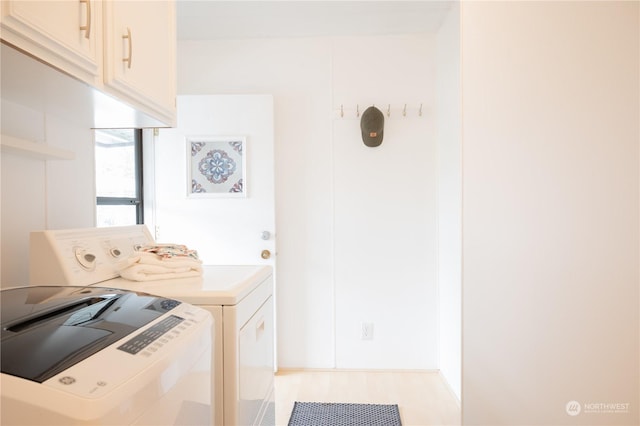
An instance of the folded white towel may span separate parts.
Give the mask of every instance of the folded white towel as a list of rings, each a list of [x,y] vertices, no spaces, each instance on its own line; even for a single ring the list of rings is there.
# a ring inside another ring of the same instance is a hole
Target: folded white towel
[[[165,257],[149,251],[138,251],[128,258],[123,260],[117,265],[120,275],[124,278],[136,281],[144,281],[193,277],[202,275],[202,262],[195,256],[183,256]]]

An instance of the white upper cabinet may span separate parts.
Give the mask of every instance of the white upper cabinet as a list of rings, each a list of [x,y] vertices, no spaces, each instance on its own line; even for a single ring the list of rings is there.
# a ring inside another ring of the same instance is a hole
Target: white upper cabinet
[[[141,113],[160,125],[176,126],[176,33],[175,0],[1,0],[0,35],[3,41],[117,99],[134,113]],[[104,112],[106,103],[102,102],[93,108]],[[116,116],[115,110],[109,106],[106,117]],[[130,124],[134,125],[145,120],[133,117]],[[101,120],[102,124],[109,125],[108,121]],[[119,123],[114,117],[114,124]]]
[[[166,0],[120,1],[105,1],[105,35],[105,72],[104,79],[107,90],[135,106],[144,106],[155,117],[169,124],[175,125],[176,106],[176,41],[175,2]]]
[[[63,0],[57,1],[13,0],[2,0],[1,5],[0,25],[2,40],[59,69],[81,80],[94,85],[101,83],[102,69],[102,2],[98,0]]]

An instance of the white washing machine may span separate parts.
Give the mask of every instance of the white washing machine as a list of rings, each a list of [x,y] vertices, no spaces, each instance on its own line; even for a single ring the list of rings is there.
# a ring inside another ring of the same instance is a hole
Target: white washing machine
[[[275,425],[274,374],[274,314],[272,269],[267,266],[204,266],[203,277],[137,282],[120,278],[114,264],[131,255],[137,246],[154,243],[145,225],[140,226],[39,231],[31,233],[30,262],[30,284],[36,285],[45,283],[67,285],[106,285],[118,288],[141,291],[183,301],[210,311],[214,317],[213,350],[212,356],[214,425],[221,426]]]
[[[206,425],[211,421],[210,373],[212,316],[205,310],[172,299],[110,288],[62,286],[28,286],[1,290],[1,400],[0,423],[4,425]]]

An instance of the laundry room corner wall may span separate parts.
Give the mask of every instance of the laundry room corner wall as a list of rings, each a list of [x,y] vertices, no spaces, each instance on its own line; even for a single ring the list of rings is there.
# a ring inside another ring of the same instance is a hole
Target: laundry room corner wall
[[[461,4],[462,33],[464,222],[463,353],[462,419],[465,425],[640,425],[640,124],[640,2],[476,2],[468,1]]]
[[[1,157],[1,195],[2,287],[28,284],[29,232],[36,230],[89,227],[94,226],[95,208],[94,163],[93,135],[89,125],[84,126],[59,117],[51,113],[45,113],[2,99],[2,134],[28,141],[46,141],[47,145],[73,153],[75,158],[70,160],[37,158],[23,153],[3,151]]]
[[[454,4],[437,34],[437,85],[438,195],[438,259],[439,335],[439,369],[459,401],[461,396],[461,310],[462,226],[462,161],[460,101],[461,97],[460,76],[460,21],[458,4]]]
[[[3,145],[1,159],[1,286],[5,287],[28,284],[29,233],[34,230],[89,227],[95,225],[94,148],[91,128],[93,120],[92,111],[86,107],[85,99],[79,95],[81,84],[16,51],[4,44],[0,48],[2,55],[1,121],[0,126],[2,138],[19,143],[15,149]],[[62,153],[62,159],[55,155],[33,154],[40,152],[30,147],[44,146],[54,148],[44,153]],[[54,93],[63,92],[66,99],[65,105],[53,101]],[[34,90],[23,90],[25,86],[35,86]],[[35,91],[39,96],[27,95]]]

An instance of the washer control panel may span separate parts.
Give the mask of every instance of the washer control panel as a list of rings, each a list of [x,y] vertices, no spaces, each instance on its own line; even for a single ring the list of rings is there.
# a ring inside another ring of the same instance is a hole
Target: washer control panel
[[[154,243],[153,238],[144,224],[135,226],[57,230],[51,230],[32,232],[30,238],[30,285],[88,285],[114,278],[119,276],[118,263],[132,255],[139,247]]]
[[[155,325],[139,334],[118,347],[118,349],[134,355],[148,348],[150,345],[184,321],[184,319],[175,315],[171,315]]]
[[[159,389],[175,378],[177,371],[190,363],[205,350],[210,350],[213,320],[211,313],[201,308],[181,302],[177,307],[155,321],[144,326],[134,333],[87,358],[45,381],[42,385],[62,392],[76,395],[82,398],[95,399],[103,398],[113,392],[124,392],[132,377],[139,377],[144,374],[152,374],[157,380]],[[104,366],[117,366],[117,368],[108,368]]]

